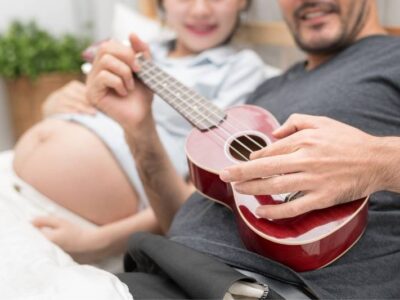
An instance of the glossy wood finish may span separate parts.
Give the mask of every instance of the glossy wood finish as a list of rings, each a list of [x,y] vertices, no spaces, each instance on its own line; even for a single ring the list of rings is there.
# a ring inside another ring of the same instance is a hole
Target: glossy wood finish
[[[244,243],[248,249],[289,266],[297,271],[307,271],[320,268],[329,264],[345,253],[360,237],[366,227],[368,210],[367,199],[361,199],[345,204],[321,210],[314,211],[295,218],[276,221],[258,218],[254,215],[254,204],[247,204],[247,201],[258,202],[255,197],[234,193],[236,203],[235,213],[238,221],[240,234]]]
[[[274,204],[278,205],[281,201],[279,196],[252,196],[239,194],[233,191],[231,185],[221,181],[218,175],[219,171],[225,167],[239,162],[231,157],[229,147],[233,138],[244,134],[263,136],[268,143],[273,142],[272,132],[279,124],[270,113],[258,107],[244,105],[227,110],[228,119],[220,127],[206,132],[193,130],[187,140],[186,149],[192,179],[197,189],[208,197],[229,207],[235,215],[242,239],[247,248],[262,255],[287,265],[297,271],[306,271],[320,268],[332,262],[346,252],[359,238],[363,232],[367,223],[368,199],[362,199],[338,206],[311,212],[298,217],[284,220],[273,221],[256,217],[255,210],[261,204]]]

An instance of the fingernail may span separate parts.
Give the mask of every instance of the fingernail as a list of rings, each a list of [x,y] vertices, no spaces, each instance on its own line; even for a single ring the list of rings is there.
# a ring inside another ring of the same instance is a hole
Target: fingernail
[[[240,183],[236,183],[235,185],[234,183],[234,190],[240,194],[245,194],[245,192],[242,188],[242,185]]]
[[[258,151],[256,152],[254,152],[250,154],[250,159],[253,160],[257,158],[258,156]]]
[[[257,209],[256,207],[255,214],[259,217],[263,217],[261,216],[262,214],[262,210],[259,206]]]
[[[230,174],[229,170],[223,170],[220,174],[220,178],[224,181],[229,181],[231,177],[231,172]]]
[[[139,72],[140,70],[140,66],[136,64],[136,63],[135,61],[132,65],[132,68],[134,72]]]

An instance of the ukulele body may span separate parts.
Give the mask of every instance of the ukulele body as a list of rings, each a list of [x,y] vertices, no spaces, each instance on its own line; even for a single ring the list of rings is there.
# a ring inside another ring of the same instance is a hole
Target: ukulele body
[[[368,209],[367,198],[361,199],[344,204],[320,210],[313,211],[295,218],[274,221],[257,217],[254,212],[258,206],[265,204],[274,204],[279,205],[283,200],[281,195],[252,196],[239,194],[233,190],[231,185],[220,180],[218,173],[224,168],[244,161],[246,149],[243,144],[252,150],[257,150],[262,146],[266,146],[274,141],[272,133],[279,125],[275,118],[267,111],[259,107],[248,105],[242,105],[226,110],[227,119],[218,126],[207,131],[193,129],[187,139],[186,150],[191,178],[198,191],[207,197],[228,207],[234,214],[243,243],[250,250],[286,265],[297,271],[308,271],[323,267],[333,262],[353,246],[361,236],[366,226]],[[232,148],[239,149],[242,155],[232,150]]]

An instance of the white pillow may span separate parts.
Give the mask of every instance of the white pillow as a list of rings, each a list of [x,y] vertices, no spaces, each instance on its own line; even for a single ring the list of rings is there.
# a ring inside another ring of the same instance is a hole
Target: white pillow
[[[132,9],[126,5],[121,3],[117,3],[114,8],[112,27],[112,38],[120,41],[124,41],[128,39],[129,34],[134,33],[138,35],[143,41],[148,42],[161,41],[166,39],[170,39],[174,37],[174,33],[170,30],[166,28],[156,21],[142,15],[136,11]]]

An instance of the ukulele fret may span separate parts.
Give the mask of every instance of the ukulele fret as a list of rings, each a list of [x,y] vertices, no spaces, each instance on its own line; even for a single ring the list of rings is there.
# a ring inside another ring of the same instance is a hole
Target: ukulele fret
[[[139,54],[136,58],[140,64],[141,70],[135,74],[152,90],[162,98],[194,126],[200,130],[206,130],[218,126],[226,117],[225,113],[215,105],[168,74],[155,65],[150,61],[145,59],[143,55]]]

